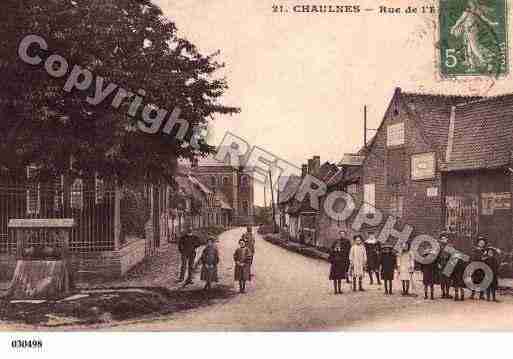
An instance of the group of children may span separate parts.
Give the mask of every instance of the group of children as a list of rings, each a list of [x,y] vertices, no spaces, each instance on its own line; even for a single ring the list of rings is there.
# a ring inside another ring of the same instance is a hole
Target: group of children
[[[255,252],[255,239],[252,232],[252,227],[248,225],[246,233],[243,234],[239,241],[239,246],[235,251],[233,257],[235,263],[234,272],[234,279],[239,285],[239,292],[244,293],[246,289],[246,282],[251,280],[251,268]],[[213,237],[209,237],[200,257],[199,262],[202,266],[201,270],[200,279],[205,282],[205,290],[211,289],[212,283],[218,281],[218,272],[217,268],[219,263],[219,253]]]
[[[410,296],[410,286],[414,284],[414,274],[416,266],[415,257],[406,242],[397,253],[392,245],[380,245],[372,233],[365,242],[361,235],[355,235],[352,244],[342,230],[340,238],[334,244],[331,249],[329,259],[331,266],[329,279],[333,282],[336,295],[342,293],[341,281],[352,277],[353,291],[358,290],[363,291],[362,281],[366,271],[369,275],[371,284],[373,284],[373,273],[377,278],[377,284],[380,284],[380,275],[383,280],[385,289],[385,295],[393,295],[393,282],[396,270],[402,286],[402,296]],[[472,262],[485,263],[491,269],[492,275],[491,282],[487,289],[479,292],[480,299],[484,299],[485,293],[487,300],[497,301],[496,294],[498,283],[498,273],[499,267],[496,249],[488,246],[485,238],[479,236],[477,244],[472,253],[471,261],[465,261],[462,257],[458,259],[452,271],[445,270],[452,256],[463,256],[457,252],[443,250],[448,244],[449,237],[447,233],[442,232],[439,239],[440,249],[437,254],[430,248],[423,250],[422,255],[426,256],[431,255],[436,259],[426,264],[418,264],[423,274],[424,298],[434,300],[434,285],[439,284],[441,288],[442,298],[453,299],[460,302],[465,299],[464,289],[468,283],[480,283],[484,278],[484,273],[482,269],[474,271],[471,278],[465,279],[465,270],[467,265]],[[450,287],[454,287],[454,297],[450,295]],[[472,300],[476,294],[476,290],[473,290],[471,296]]]

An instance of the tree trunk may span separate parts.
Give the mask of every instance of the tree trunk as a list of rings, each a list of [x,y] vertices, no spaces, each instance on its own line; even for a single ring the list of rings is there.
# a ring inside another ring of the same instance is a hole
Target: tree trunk
[[[69,294],[72,288],[71,278],[68,266],[66,260],[18,260],[15,271],[7,296],[12,299],[41,299],[60,298]]]

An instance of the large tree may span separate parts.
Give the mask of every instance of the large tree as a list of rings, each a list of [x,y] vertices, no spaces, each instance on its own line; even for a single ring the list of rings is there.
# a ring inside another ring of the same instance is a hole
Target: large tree
[[[189,145],[194,125],[203,125],[220,114],[232,114],[238,112],[237,108],[223,105],[220,101],[227,87],[227,81],[216,72],[225,65],[216,60],[218,53],[204,55],[188,40],[177,35],[176,24],[164,18],[160,9],[148,0],[2,0],[0,16],[0,135],[0,168],[15,169],[31,164],[39,166],[41,175],[69,174],[73,177],[98,173],[103,177],[137,181],[158,182],[172,178],[177,159],[206,155],[212,148],[202,141],[197,147]],[[143,106],[150,103],[169,111],[167,118],[176,107],[181,110],[180,119],[186,120],[190,126],[184,138],[176,138],[176,130],[169,134],[163,132],[165,121],[158,131],[141,131]],[[142,103],[134,117],[127,114],[134,97],[128,98],[116,109],[111,105],[118,90],[113,91],[102,103],[94,105],[85,100],[87,96],[94,96],[99,76],[103,78],[103,88],[112,83],[135,94],[140,89],[146,91]],[[31,54],[40,56],[43,62],[37,66],[24,63],[17,54],[20,41],[28,34],[38,35],[47,41],[49,50],[43,51],[34,46],[30,48]],[[76,89],[62,90],[75,64],[95,75],[92,85],[84,91]],[[60,78],[51,77],[44,68],[44,60],[51,54],[60,54],[70,63],[68,73]]]

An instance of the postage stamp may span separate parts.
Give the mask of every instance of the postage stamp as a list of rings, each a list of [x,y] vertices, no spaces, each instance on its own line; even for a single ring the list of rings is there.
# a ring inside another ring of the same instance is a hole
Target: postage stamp
[[[509,50],[508,35],[507,0],[440,0],[439,24],[440,34],[440,72],[443,77],[472,76],[490,76],[499,77],[507,74],[509,70],[508,57]]]

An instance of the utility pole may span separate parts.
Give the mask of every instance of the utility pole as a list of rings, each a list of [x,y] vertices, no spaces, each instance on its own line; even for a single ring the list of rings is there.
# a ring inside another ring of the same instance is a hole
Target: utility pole
[[[272,175],[270,169],[269,171],[269,175],[270,185],[271,195],[272,213],[273,231],[274,232],[276,232],[276,228],[275,213],[274,195],[273,192]]]
[[[364,105],[364,142],[364,148],[367,148],[367,131],[377,131],[377,129],[371,129],[367,128],[367,105]]]
[[[267,210],[267,206],[266,193],[266,186],[264,186],[264,209]]]
[[[277,206],[278,208],[279,224],[278,224],[280,231],[283,226],[282,219],[282,215],[280,210],[279,212],[280,196],[280,183],[281,173],[278,177],[277,182]]]
[[[367,107],[368,106],[364,105],[364,148],[366,148],[367,144]]]

